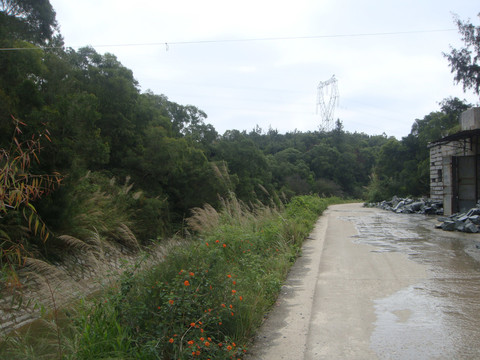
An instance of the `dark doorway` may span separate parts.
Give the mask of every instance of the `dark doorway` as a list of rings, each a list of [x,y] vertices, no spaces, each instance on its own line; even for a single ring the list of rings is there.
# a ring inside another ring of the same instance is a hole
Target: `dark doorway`
[[[460,157],[454,157],[453,161],[455,185],[455,196],[456,202],[455,207],[457,212],[465,212],[476,206],[479,190],[478,173],[480,169],[479,163],[480,161],[480,156],[464,156]]]

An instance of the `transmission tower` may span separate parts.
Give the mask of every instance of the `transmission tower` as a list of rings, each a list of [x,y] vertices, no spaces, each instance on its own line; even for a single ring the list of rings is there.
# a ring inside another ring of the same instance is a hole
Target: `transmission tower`
[[[326,81],[320,81],[320,82],[317,88],[317,114],[320,107],[320,114],[322,118],[322,122],[319,128],[324,131],[329,131],[333,129],[334,123],[334,112],[335,108],[338,104],[339,94],[337,83],[337,80],[334,74],[331,78]]]

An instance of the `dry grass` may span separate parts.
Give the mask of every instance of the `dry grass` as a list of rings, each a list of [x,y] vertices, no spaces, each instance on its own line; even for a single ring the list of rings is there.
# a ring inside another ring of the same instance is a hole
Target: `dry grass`
[[[220,217],[217,211],[209,204],[205,204],[202,208],[196,208],[192,209],[192,216],[186,219],[187,224],[191,230],[198,232],[203,232],[210,231],[214,229],[218,226]]]
[[[82,240],[70,235],[61,235],[57,237],[60,240],[66,245],[70,248],[87,251],[92,249],[92,246]]]
[[[192,216],[186,219],[187,224],[190,229],[196,232],[203,233],[209,233],[216,229],[220,223],[243,226],[251,225],[255,226],[263,220],[280,214],[280,210],[273,201],[269,207],[258,201],[249,205],[237,199],[233,194],[228,198],[220,198],[221,210],[217,212],[211,205],[206,204],[201,208],[196,208],[192,209]]]
[[[115,235],[116,235],[117,240],[130,250],[139,251],[141,248],[139,243],[135,236],[128,226],[123,223],[118,226],[117,231]]]
[[[212,163],[212,166],[214,173],[218,179],[222,181],[224,185],[229,191],[233,191],[234,189],[233,185],[230,178],[228,171],[227,163],[224,161],[222,161],[218,163]]]
[[[25,257],[25,262],[24,271],[34,275],[43,277],[48,275],[49,278],[62,277],[64,275],[57,267],[39,259],[29,257]]]

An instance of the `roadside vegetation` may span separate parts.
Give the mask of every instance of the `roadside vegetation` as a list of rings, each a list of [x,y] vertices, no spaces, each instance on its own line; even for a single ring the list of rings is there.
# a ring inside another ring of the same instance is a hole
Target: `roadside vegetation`
[[[317,196],[296,196],[285,206],[273,201],[269,206],[258,203],[253,206],[247,206],[233,196],[224,200],[221,212],[208,205],[194,209],[193,216],[188,219],[189,228],[195,233],[172,246],[164,261],[146,270],[138,271],[138,265],[127,268],[118,282],[99,296],[67,310],[68,316],[64,314],[61,328],[45,325],[42,331],[36,331],[32,340],[25,331],[19,335],[11,334],[0,348],[0,356],[11,359],[104,359],[108,358],[137,359],[234,359],[242,357],[254,333],[266,313],[274,303],[289,269],[301,251],[301,246],[317,219],[330,204],[342,202],[340,198],[321,198]],[[54,319],[45,323],[52,325],[59,319]]]
[[[174,103],[165,95],[141,90],[133,74],[111,53],[100,54],[90,46],[75,50],[65,46],[49,0],[0,0],[0,168],[0,291],[15,291],[23,286],[19,273],[24,270],[51,269],[69,253],[85,253],[98,263],[111,244],[136,253],[176,238],[181,244],[172,248],[165,261],[145,272],[140,265],[126,270],[116,289],[106,289],[93,307],[89,302],[75,309],[78,315],[65,314],[66,325],[60,334],[55,320],[52,341],[40,341],[49,356],[89,358],[228,358],[240,355],[264,313],[273,302],[284,277],[315,220],[328,204],[353,198],[376,202],[393,196],[428,196],[429,176],[428,143],[458,130],[458,115],[471,105],[457,98],[447,98],[439,103],[440,109],[414,121],[409,135],[399,140],[384,133],[375,135],[345,131],[339,118],[334,129],[281,134],[275,129],[230,130],[221,135],[207,121],[207,114],[195,106]],[[470,58],[470,47],[478,48],[478,27],[457,20],[466,48],[447,56],[458,81],[478,93],[478,56]],[[42,358],[28,345],[19,343],[17,358]],[[20,339],[11,336],[6,349]]]

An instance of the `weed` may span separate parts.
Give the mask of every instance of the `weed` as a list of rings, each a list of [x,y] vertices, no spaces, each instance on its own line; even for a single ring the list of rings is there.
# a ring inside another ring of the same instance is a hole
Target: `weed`
[[[340,201],[334,198],[326,199],[309,196],[294,198],[285,208],[264,206],[256,204],[249,207],[233,198],[224,201],[224,208],[218,212],[208,206],[195,210],[188,222],[197,233],[190,241],[184,240],[171,249],[163,261],[144,270],[138,265],[126,270],[118,283],[92,302],[82,302],[69,324],[68,329],[57,342],[62,348],[51,355],[62,354],[64,359],[114,358],[131,359],[238,359],[242,357],[255,331],[261,323],[265,314],[274,303],[290,267],[299,253],[303,240],[310,232],[316,219],[329,204]]]

